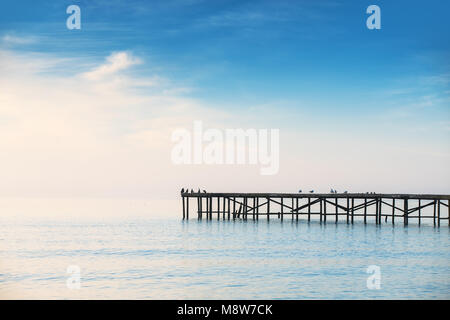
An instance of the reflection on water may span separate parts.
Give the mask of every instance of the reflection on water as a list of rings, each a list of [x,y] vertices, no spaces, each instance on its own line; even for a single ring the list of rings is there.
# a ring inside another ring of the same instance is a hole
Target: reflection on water
[[[417,227],[362,225],[326,224],[274,220],[270,221],[182,221],[175,219],[140,220],[106,223],[75,223],[51,222],[15,223],[3,221],[0,226],[0,298],[20,298],[179,299],[245,299],[362,298],[435,298],[450,299],[450,261],[449,228]],[[365,282],[369,276],[365,271],[370,264],[381,267],[381,290],[369,290]],[[70,275],[66,271],[69,265],[80,266],[80,290],[68,289],[66,282]]]

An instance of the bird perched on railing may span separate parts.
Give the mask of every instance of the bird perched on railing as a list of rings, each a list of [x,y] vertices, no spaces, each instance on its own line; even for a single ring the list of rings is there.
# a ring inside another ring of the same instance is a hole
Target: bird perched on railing
[[[184,188],[182,188],[181,191],[181,193],[184,193]]]
[[[301,188],[298,192],[298,193],[302,193],[302,192]]]
[[[332,193],[333,195],[334,191],[331,187],[330,193]]]
[[[207,193],[206,190],[203,190],[203,193]]]
[[[200,193],[201,192],[199,187],[198,189],[198,193]]]
[[[193,189],[191,189],[191,193],[194,193]]]
[[[349,192],[345,191],[344,190],[344,194],[347,194]]]
[[[311,190],[308,192],[313,193],[314,193],[314,190]]]

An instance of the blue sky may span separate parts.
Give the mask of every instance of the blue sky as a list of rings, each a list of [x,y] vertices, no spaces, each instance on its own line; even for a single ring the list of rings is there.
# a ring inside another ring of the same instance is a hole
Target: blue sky
[[[374,1],[325,1],[39,1],[7,1],[2,4],[0,29],[5,33],[39,37],[40,41],[26,49],[65,54],[96,57],[100,60],[112,51],[129,50],[146,57],[165,74],[197,89],[193,94],[198,97],[235,105],[237,101],[252,103],[270,100],[289,100],[294,106],[297,99],[319,104],[321,108],[335,109],[337,103],[325,98],[323,93],[340,101],[339,108],[343,112],[347,109],[362,108],[361,102],[371,97],[370,92],[396,86],[398,81],[407,81],[410,77],[443,75],[449,72],[449,27],[446,15],[450,7],[446,1],[430,1],[425,4],[420,1],[376,1],[382,10],[382,30],[372,31],[365,27],[365,9]],[[65,30],[65,8],[71,4],[79,4],[82,10],[82,31]]]
[[[323,166],[329,167],[337,161],[347,166],[335,179],[344,179],[351,169],[366,160],[367,167],[374,167],[374,185],[385,190],[402,187],[401,181],[411,172],[422,172],[416,179],[410,177],[402,184],[406,191],[421,191],[449,192],[450,128],[450,26],[448,22],[449,1],[354,1],[334,0],[312,1],[198,1],[194,0],[156,1],[26,1],[3,1],[0,13],[0,50],[5,54],[4,67],[17,82],[16,88],[4,73],[5,83],[12,86],[4,91],[20,90],[20,81],[30,86],[22,91],[45,92],[56,84],[71,83],[62,87],[69,97],[79,97],[87,105],[98,101],[96,114],[88,114],[99,121],[117,117],[116,121],[104,125],[112,133],[122,132],[141,137],[150,127],[177,116],[191,113],[219,121],[224,112],[228,126],[280,127],[285,163],[280,177],[262,178],[261,188],[298,188],[289,181],[291,175],[312,184],[314,177],[294,168],[296,161],[305,161],[319,172]],[[104,113],[103,105],[115,102],[102,99],[110,93],[106,83],[88,99],[86,92],[90,89],[71,81],[96,70],[116,52],[128,52],[121,70],[129,83],[159,83],[155,86],[138,85],[137,92],[124,89],[116,100],[136,104],[125,113]],[[66,25],[66,7],[75,3],[81,7],[81,30],[67,30]],[[366,25],[366,7],[376,3],[381,9],[381,30],[367,30]],[[176,114],[169,112],[156,118],[156,108],[146,108],[140,101],[151,104],[157,100],[157,106],[177,105]],[[19,107],[23,107],[22,114],[26,115],[25,101],[7,97],[13,107],[5,114],[11,116]],[[358,182],[357,178],[368,174],[364,168],[355,171],[352,181],[360,187],[371,187],[370,181]],[[208,178],[222,169],[200,174],[195,183],[200,185],[211,184]],[[22,187],[31,183],[24,176],[23,185],[17,187],[17,194],[34,193]],[[144,194],[152,187],[143,182],[139,194]],[[44,195],[52,195],[59,186],[55,183]],[[43,98],[47,104],[58,104],[62,96],[54,100]],[[130,179],[127,194],[132,194],[136,187]],[[51,107],[42,123],[51,123]],[[44,142],[48,138],[41,129],[36,129]],[[86,142],[100,138],[96,130]],[[104,194],[121,194],[120,190],[107,190]],[[92,194],[102,194],[99,187],[92,187]],[[181,178],[184,183],[192,182],[193,176]],[[408,163],[401,174],[395,177],[392,173],[402,171],[403,163]],[[320,180],[324,189],[329,191],[328,182]],[[29,75],[21,68],[29,62]],[[87,132],[100,123],[94,122],[91,127],[83,127]],[[160,172],[173,170],[163,164]],[[393,157],[384,162],[382,155]],[[423,178],[427,181],[426,187],[422,187]],[[9,162],[17,163],[12,155]],[[343,148],[333,149],[337,143]],[[24,119],[33,119],[29,113]],[[308,147],[308,156],[302,153]],[[48,81],[48,87],[40,87]],[[365,154],[367,158],[356,158]],[[349,181],[338,181],[344,185]]]

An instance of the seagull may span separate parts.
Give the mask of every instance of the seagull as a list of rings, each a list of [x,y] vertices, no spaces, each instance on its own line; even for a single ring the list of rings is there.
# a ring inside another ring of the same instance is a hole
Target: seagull
[[[330,193],[334,193],[334,191],[331,187]]]
[[[184,193],[184,188],[182,188],[181,191],[181,193]]]
[[[297,192],[302,193],[302,190],[301,189]]]
[[[314,190],[311,190],[308,192],[313,193],[314,193]]]
[[[207,193],[204,189],[203,192],[203,193]]]

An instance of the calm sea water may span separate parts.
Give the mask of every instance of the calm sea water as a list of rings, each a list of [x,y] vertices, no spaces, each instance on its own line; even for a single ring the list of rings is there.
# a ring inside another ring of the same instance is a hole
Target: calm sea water
[[[182,221],[177,218],[167,219],[146,219],[109,222],[3,222],[0,226],[0,298],[28,298],[51,299],[55,298],[146,299],[288,299],[320,298],[343,299],[400,298],[450,299],[450,259],[449,230],[447,226],[439,228],[410,226],[372,225],[321,224],[317,222],[265,221]],[[380,266],[381,288],[377,290],[367,288],[368,265]],[[80,289],[68,289],[66,282],[70,275],[66,270],[71,264],[80,267]]]

